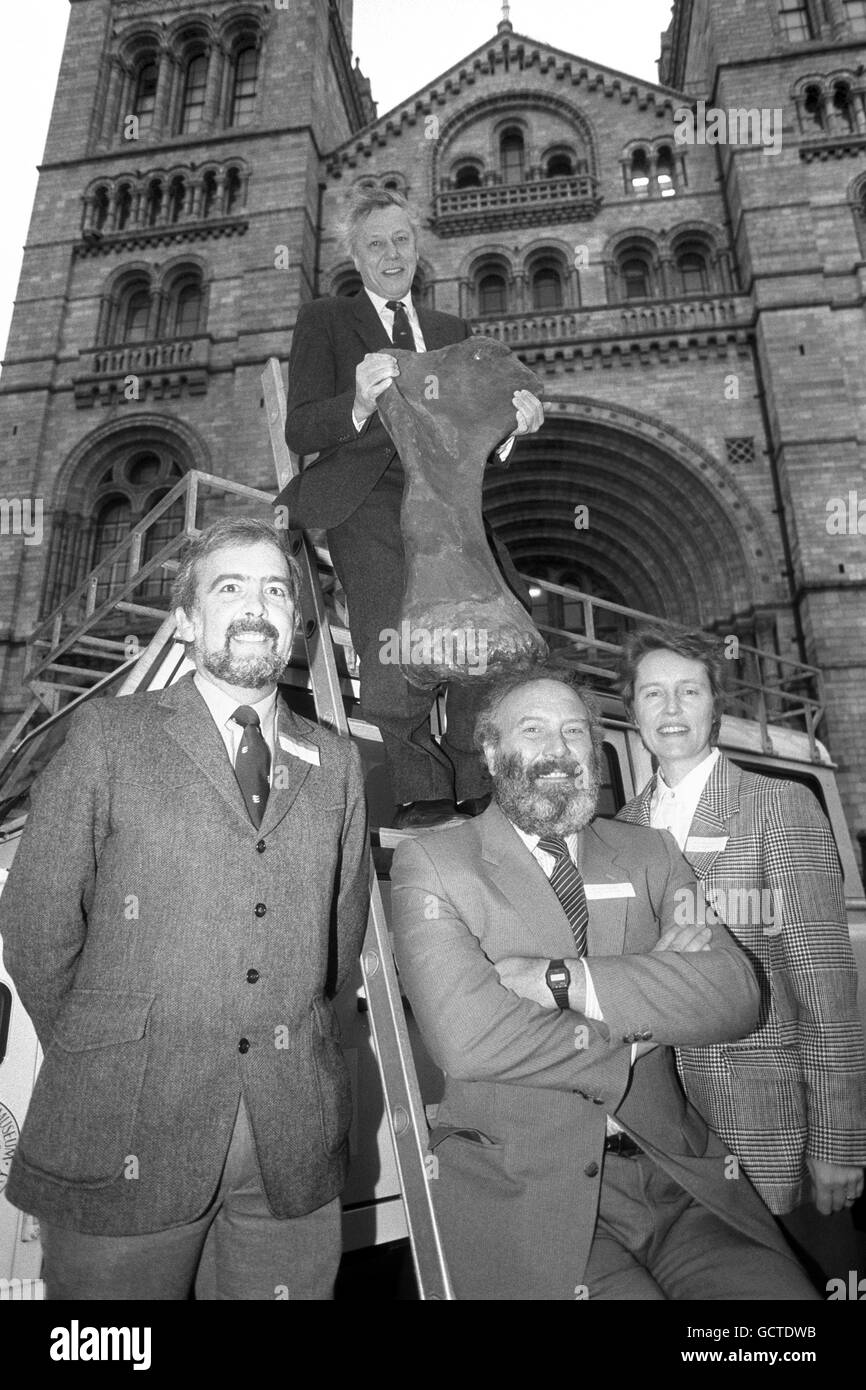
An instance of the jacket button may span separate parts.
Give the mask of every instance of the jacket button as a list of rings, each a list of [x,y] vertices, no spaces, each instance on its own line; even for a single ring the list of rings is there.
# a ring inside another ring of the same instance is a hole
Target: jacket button
[[[599,1167],[598,1163],[593,1161],[586,1165],[584,1169],[585,1175],[589,1177],[595,1177],[599,1172]]]
[[[255,848],[257,852],[261,854],[261,853],[265,852],[266,846],[266,842],[261,838],[256,844]]]
[[[250,968],[247,972],[246,977],[247,983],[254,984],[258,982],[260,978],[260,972],[254,968]]]
[[[246,1038],[242,1038],[238,1045],[238,1051],[242,1054],[246,1054],[250,1048],[250,1042]]]
[[[267,906],[263,903],[260,902],[255,905],[255,914],[257,918],[261,918],[267,913]]]

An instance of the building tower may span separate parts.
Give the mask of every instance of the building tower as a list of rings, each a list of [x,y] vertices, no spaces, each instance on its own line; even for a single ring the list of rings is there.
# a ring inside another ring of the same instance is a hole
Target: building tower
[[[350,63],[352,0],[207,0],[72,0],[68,29],[0,388],[0,428],[6,497],[40,503],[44,537],[4,535],[0,552],[0,684],[6,721],[26,703],[21,681],[24,642],[40,615],[49,612],[190,467],[272,489],[274,483],[257,379],[268,355],[286,356],[298,303],[317,292],[320,156],[374,116],[367,85]],[[167,512],[150,544],[179,529],[180,517]],[[164,599],[165,579],[155,578],[149,590],[153,602]]]

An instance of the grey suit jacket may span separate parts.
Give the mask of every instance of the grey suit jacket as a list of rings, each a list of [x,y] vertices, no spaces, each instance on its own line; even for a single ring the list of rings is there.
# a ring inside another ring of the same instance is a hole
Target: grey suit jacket
[[[394,930],[401,977],[431,1055],[446,1072],[445,1094],[431,1140],[440,1164],[434,1194],[458,1297],[489,1299],[573,1299],[587,1268],[598,1204],[607,1113],[615,1118],[670,1175],[715,1214],[775,1250],[787,1248],[748,1180],[726,1181],[727,1151],[682,1094],[670,1049],[674,1044],[719,1041],[740,1036],[754,1026],[760,993],[748,960],[722,926],[714,929],[710,951],[649,954],[663,929],[673,925],[677,893],[697,891],[694,877],[669,836],[598,819],[581,834],[581,862],[589,904],[588,955],[604,1023],[541,1008],[501,986],[492,962],[510,956],[566,958],[575,953],[569,922],[547,878],[496,804],[466,826],[425,835],[398,847],[392,868]],[[643,1040],[661,1045],[631,1066],[632,1043]]]
[[[14,1204],[65,1227],[101,1234],[132,1234],[163,1229],[200,1216],[215,1193],[241,1093],[248,1109],[269,1206],[280,1217],[305,1213],[335,1197],[344,1182],[351,1097],[331,998],[348,977],[359,950],[367,915],[369,880],[364,798],[358,753],[352,744],[279,706],[274,782],[260,830],[250,822],[219,731],[189,676],[163,692],[91,701],[75,716],[63,747],[35,785],[28,823],[0,903],[0,923],[6,964],[46,1051],[10,1173],[7,1195]]]

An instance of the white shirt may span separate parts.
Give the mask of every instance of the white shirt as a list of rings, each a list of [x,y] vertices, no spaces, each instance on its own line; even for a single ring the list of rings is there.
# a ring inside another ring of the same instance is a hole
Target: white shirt
[[[653,828],[668,830],[672,833],[681,851],[684,849],[700,798],[719,757],[719,748],[714,748],[706,758],[694,768],[673,788],[669,787],[659,770],[651,802],[650,823]]]
[[[232,717],[241,704],[237,697],[228,695],[205,676],[197,671],[193,677],[194,684],[205,701],[223,740],[229,758],[233,768],[244,731]],[[270,777],[272,786],[274,771],[276,731],[276,706],[277,692],[276,687],[271,693],[248,706],[258,714],[262,733],[270,752]]]

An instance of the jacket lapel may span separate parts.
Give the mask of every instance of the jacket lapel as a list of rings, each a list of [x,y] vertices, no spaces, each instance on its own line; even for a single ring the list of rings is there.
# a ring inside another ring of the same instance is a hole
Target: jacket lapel
[[[221,794],[230,808],[249,826],[250,821],[226,747],[208,708],[195,686],[191,673],[163,692],[160,704],[172,712],[166,724],[166,732]]]
[[[731,817],[738,810],[739,800],[740,770],[728,761],[722,753],[716,762],[699,800],[688,834],[684,854],[699,879],[705,879],[725,847]],[[719,842],[714,846],[697,847],[695,841]]]
[[[369,352],[380,352],[394,346],[375,308],[366,291],[362,289],[352,300],[348,301],[352,307],[352,320],[355,329]]]
[[[278,696],[274,763],[272,775],[272,783],[260,831],[262,835],[269,833],[280,823],[291,808],[312,767],[320,765],[321,749],[296,722],[288,708]]]
[[[419,307],[416,303],[415,307],[427,351],[433,350],[452,345],[454,341],[453,330],[446,321],[444,325],[427,310]]]
[[[569,921],[557,897],[539,864],[495,802],[474,822],[481,837],[482,858],[496,871],[490,875],[497,890],[506,897],[537,945],[537,955],[553,958],[568,957],[575,948]]]
[[[623,895],[594,897],[592,893],[593,888],[601,890],[632,881],[618,854],[607,846],[590,823],[579,835],[580,866],[586,888],[589,916],[588,939],[588,956],[612,956],[622,954],[625,941],[628,896]]]

